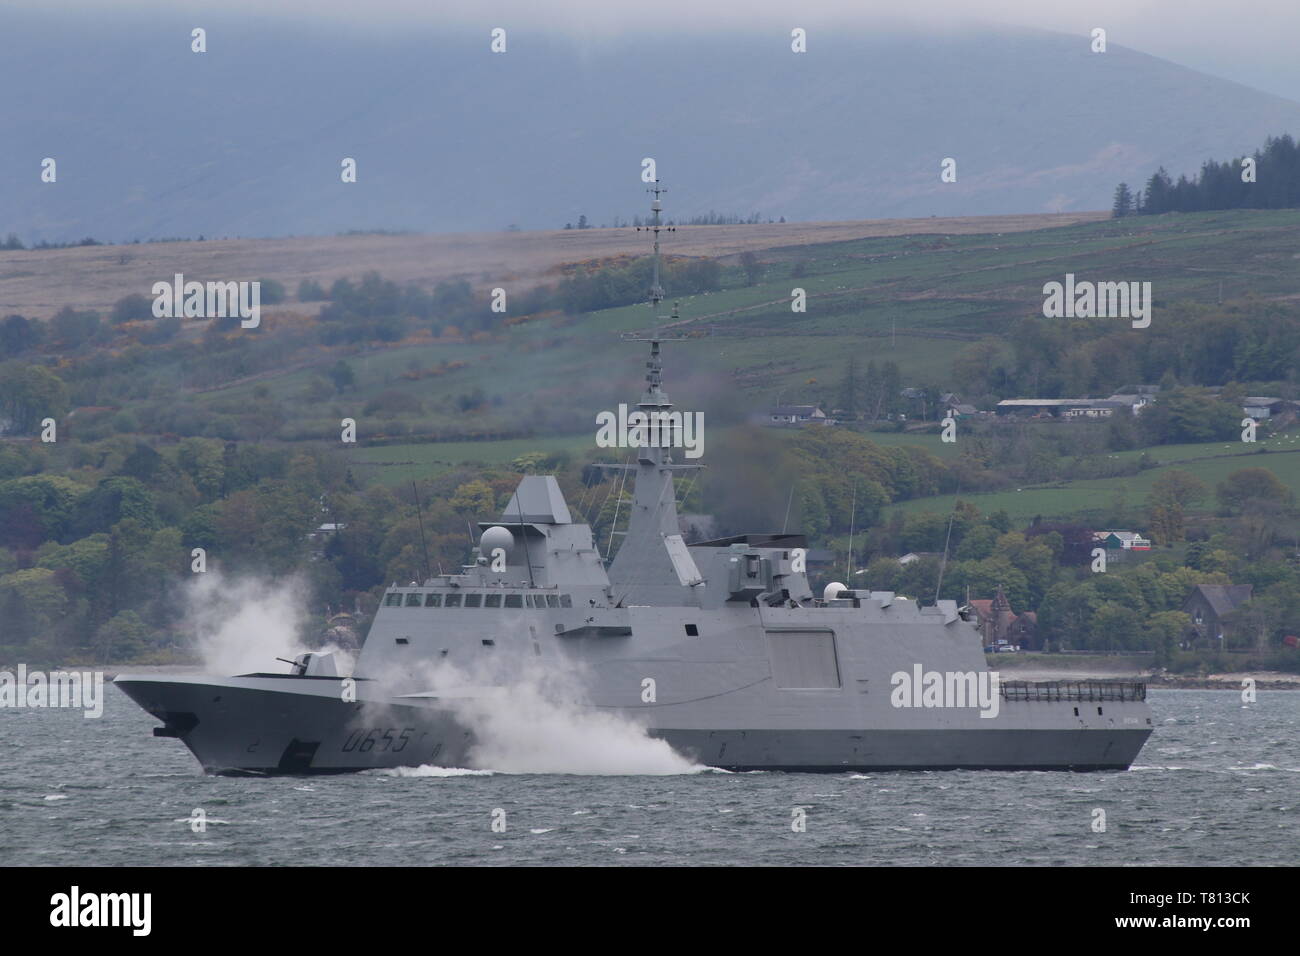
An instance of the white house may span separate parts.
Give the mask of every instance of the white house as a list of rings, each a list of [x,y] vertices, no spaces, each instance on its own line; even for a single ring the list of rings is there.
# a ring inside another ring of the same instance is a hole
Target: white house
[[[1109,550],[1151,550],[1151,541],[1142,537],[1139,533],[1130,531],[1095,531],[1093,535],[1094,542]]]
[[[1248,396],[1243,399],[1242,405],[1244,414],[1253,419],[1268,419],[1281,411],[1285,403],[1282,399],[1274,397],[1256,396]]]
[[[824,423],[828,420],[825,412],[816,405],[790,405],[788,406],[777,406],[769,412],[770,424],[777,425],[799,425],[809,423]]]

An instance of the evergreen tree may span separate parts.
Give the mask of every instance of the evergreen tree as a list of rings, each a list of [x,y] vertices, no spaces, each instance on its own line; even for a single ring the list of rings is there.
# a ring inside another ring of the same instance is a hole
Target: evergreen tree
[[[1134,208],[1134,200],[1127,183],[1121,183],[1115,190],[1114,200],[1112,210],[1112,218],[1121,218],[1133,214]]]
[[[847,361],[841,388],[840,405],[850,418],[856,418],[860,407],[860,384],[856,356],[850,355]]]
[[[873,359],[867,363],[866,371],[861,386],[861,393],[863,397],[865,411],[869,418],[873,420],[879,417],[881,413],[881,400],[879,371]]]
[[[901,373],[897,364],[891,360],[883,363],[880,374],[882,394],[883,413],[895,413],[901,409],[902,401],[900,394],[901,388]]]
[[[1170,211],[1170,192],[1172,188],[1170,177],[1163,167],[1160,167],[1157,172],[1150,177],[1146,184],[1144,191],[1145,197],[1145,212],[1149,214],[1159,214]]]

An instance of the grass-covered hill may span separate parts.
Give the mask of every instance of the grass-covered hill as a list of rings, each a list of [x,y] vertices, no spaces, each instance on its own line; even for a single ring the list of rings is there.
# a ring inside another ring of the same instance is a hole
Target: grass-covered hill
[[[727,256],[675,255],[666,278],[677,318],[654,317],[640,300],[649,266],[627,255],[566,263],[510,293],[504,313],[489,308],[499,277],[475,272],[424,282],[371,273],[319,283],[280,273],[283,295],[253,331],[234,322],[154,319],[138,299],[0,320],[0,419],[0,605],[9,649],[115,657],[165,654],[182,625],[192,548],[204,547],[216,569],[274,577],[300,570],[312,608],[367,605],[384,582],[420,576],[423,562],[411,483],[416,481],[432,560],[451,565],[467,555],[466,520],[498,511],[522,471],[552,470],[607,547],[621,490],[581,466],[615,451],[594,449],[595,412],[639,399],[646,349],[620,336],[673,324],[665,349],[667,389],[680,409],[705,411],[707,473],[680,491],[682,511],[713,513],[723,531],[789,525],[891,587],[929,599],[1006,586],[1018,609],[1036,609],[1058,645],[1171,649],[1186,629],[1178,609],[1191,583],[1253,583],[1263,611],[1233,639],[1266,652],[1300,625],[1300,574],[1293,561],[1300,446],[1285,417],[1263,428],[1254,447],[1239,442],[1240,395],[1295,397],[1300,344],[1300,212],[1235,211],[1086,222],[1021,232],[941,231],[746,248],[740,238]],[[1104,396],[1133,383],[1161,383],[1159,413],[1100,423],[963,423],[953,445],[937,436],[938,395],[949,390],[985,409],[1004,396]],[[1152,325],[1135,330],[1123,319],[1067,320],[1042,317],[1042,286],[1071,272],[1080,280],[1152,282]],[[1077,552],[1079,527],[1134,527],[1158,536],[1158,550],[1107,578],[1090,578]],[[845,424],[817,433],[756,428],[748,422],[776,402],[840,408]],[[953,558],[943,574],[925,562],[905,574],[887,563],[905,550],[943,551]],[[305,535],[327,516],[347,530],[309,548]],[[357,443],[340,442],[342,419],[356,420]],[[38,441],[44,418],[56,420],[57,442]],[[791,311],[793,289],[805,290],[806,311]],[[215,274],[196,261],[193,276]]]

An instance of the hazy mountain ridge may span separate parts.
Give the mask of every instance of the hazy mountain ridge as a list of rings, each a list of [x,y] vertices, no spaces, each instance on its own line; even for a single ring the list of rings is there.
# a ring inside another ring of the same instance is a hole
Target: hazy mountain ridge
[[[0,234],[13,230],[26,240],[323,234],[361,228],[439,231],[558,227],[585,214],[595,225],[642,212],[639,160],[652,155],[669,188],[668,209],[682,218],[712,210],[801,220],[999,214],[1108,207],[1115,183],[1140,184],[1157,166],[1192,173],[1203,160],[1251,152],[1268,136],[1300,129],[1300,105],[1117,46],[1093,55],[1086,38],[1030,31],[937,36],[810,32],[808,54],[791,54],[787,35],[745,34],[634,36],[583,45],[561,36],[512,31],[507,54],[490,54],[487,34],[412,29],[400,36],[207,17],[208,53],[189,52],[190,20],[174,17],[77,23],[34,15],[7,23],[0,83],[23,94],[11,99],[0,173]],[[39,182],[39,163],[47,155],[59,160],[57,184]],[[357,158],[359,183],[340,183],[340,160]],[[957,158],[958,183],[939,182],[940,159]]]

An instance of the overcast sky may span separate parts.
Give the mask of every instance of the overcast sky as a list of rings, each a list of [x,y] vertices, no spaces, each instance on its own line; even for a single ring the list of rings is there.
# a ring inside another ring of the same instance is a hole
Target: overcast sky
[[[192,15],[199,26],[204,15],[225,17],[234,11],[319,22],[328,18],[355,28],[392,29],[402,23],[560,30],[584,41],[598,42],[602,35],[654,27],[668,31],[781,29],[802,26],[810,30],[809,52],[814,52],[817,26],[841,30],[882,28],[899,23],[895,0],[589,0],[246,0],[43,0],[0,0],[0,20],[10,10],[73,11],[80,21],[117,12],[150,11]],[[972,19],[1086,35],[1095,27],[1104,27],[1111,42],[1300,101],[1300,2],[1296,0],[917,0],[908,22],[925,29],[966,29]]]

